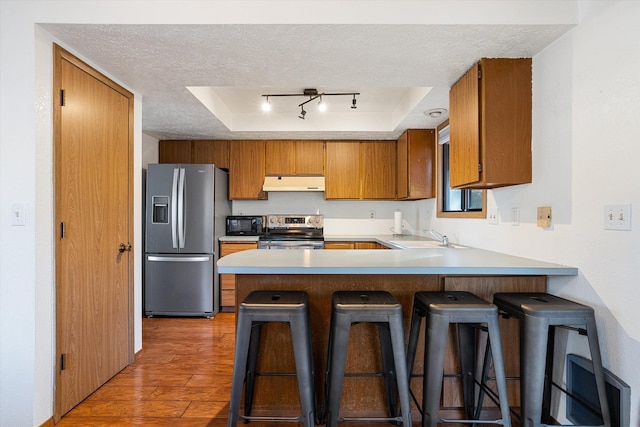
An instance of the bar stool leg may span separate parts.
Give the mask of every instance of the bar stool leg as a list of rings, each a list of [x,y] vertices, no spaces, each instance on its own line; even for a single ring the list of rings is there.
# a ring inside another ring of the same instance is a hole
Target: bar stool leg
[[[245,390],[244,413],[245,416],[249,416],[251,412],[255,388],[257,365],[261,334],[262,324],[261,322],[252,322],[252,325],[250,335],[246,373],[245,382]]]
[[[539,361],[546,359],[547,346],[548,342],[548,320],[525,315],[523,321],[526,325],[525,335],[520,338],[524,340],[523,351],[521,355],[521,391],[522,411],[521,415],[523,427],[534,427],[539,425],[541,421],[542,403],[543,399],[545,367]]]
[[[420,329],[422,322],[423,315],[418,308],[414,307],[411,318],[410,331],[408,339],[407,354],[407,362],[406,362],[408,374],[409,382],[410,383],[413,370],[419,337]]]
[[[596,382],[603,420],[606,427],[611,427],[611,422],[610,411],[606,395],[606,389],[604,377],[604,372],[602,364],[599,342],[595,320],[592,316],[586,320],[586,326],[587,334],[590,350]]]
[[[541,422],[548,425],[551,421],[551,399],[553,376],[553,371],[555,347],[555,336],[556,326],[551,325],[548,327],[547,348],[545,368],[544,384],[541,411]]]
[[[459,355],[462,377],[463,399],[464,403],[465,415],[467,419],[472,419],[474,415],[475,403],[475,385],[477,344],[476,333],[476,329],[469,324],[462,323],[458,323],[457,328]]]
[[[392,344],[394,361],[396,369],[396,377],[400,403],[403,427],[412,427],[411,417],[408,375],[406,371],[404,347],[404,331],[401,316],[395,316],[390,319],[389,324],[391,338]]]
[[[313,364],[311,351],[310,328],[308,318],[304,315],[299,315],[290,321],[290,326],[293,344],[296,369],[303,425],[305,427],[311,427],[315,425],[315,416],[314,418],[316,403],[314,397]]]
[[[247,363],[248,350],[251,332],[251,320],[240,314],[238,317],[236,339],[236,346],[234,360],[234,369],[232,379],[232,383],[231,398],[229,408],[228,427],[236,427],[237,425],[242,391]]]
[[[396,417],[398,413],[397,410],[397,394],[396,369],[394,361],[394,353],[392,347],[392,339],[388,325],[380,323],[378,325],[378,333],[380,341],[380,345],[382,358],[383,371],[385,386],[387,405],[390,417]]]
[[[436,427],[439,420],[438,415],[439,412],[440,396],[442,389],[444,358],[449,324],[448,319],[428,313],[427,318],[427,336],[425,341],[424,362],[423,397],[423,408],[422,427]]]
[[[507,427],[511,427],[510,409],[508,399],[507,387],[505,369],[501,343],[501,340],[495,337],[500,337],[500,333],[498,317],[488,319],[487,324],[489,335],[488,344],[491,348],[491,352],[495,370],[497,388],[503,426]],[[494,340],[490,338],[494,336]]]
[[[328,380],[326,388],[326,392],[328,395],[328,400],[326,418],[326,425],[329,427],[336,427],[338,422],[338,417],[341,400],[344,376],[351,325],[351,317],[338,314],[334,314],[335,326],[332,326],[331,348],[328,367]]]

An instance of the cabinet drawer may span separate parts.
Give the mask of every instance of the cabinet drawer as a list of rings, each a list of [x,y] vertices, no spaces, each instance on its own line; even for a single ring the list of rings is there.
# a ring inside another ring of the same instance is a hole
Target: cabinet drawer
[[[221,257],[245,250],[257,249],[258,245],[257,242],[222,242],[220,245],[220,255]]]
[[[221,274],[220,277],[220,286],[222,290],[235,290],[235,274]]]

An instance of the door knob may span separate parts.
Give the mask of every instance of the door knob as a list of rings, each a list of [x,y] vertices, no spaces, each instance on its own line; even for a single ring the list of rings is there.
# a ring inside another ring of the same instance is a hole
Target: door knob
[[[119,247],[118,249],[120,253],[122,253],[126,251],[131,251],[132,246],[129,244],[120,243]]]

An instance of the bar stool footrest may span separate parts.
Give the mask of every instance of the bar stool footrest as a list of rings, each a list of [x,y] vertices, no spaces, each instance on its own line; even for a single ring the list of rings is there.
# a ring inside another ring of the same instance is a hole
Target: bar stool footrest
[[[440,422],[443,423],[457,423],[480,424],[498,424],[502,425],[504,424],[502,419],[492,420],[488,420],[466,419],[450,419],[440,418]]]
[[[267,421],[284,422],[301,422],[303,417],[278,417],[272,416],[274,417],[264,416],[247,416],[239,415],[239,420],[252,421],[262,421],[269,422]]]

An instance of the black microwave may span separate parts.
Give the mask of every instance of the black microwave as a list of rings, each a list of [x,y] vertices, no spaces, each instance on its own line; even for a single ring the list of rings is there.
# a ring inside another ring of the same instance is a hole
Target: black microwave
[[[264,228],[265,216],[226,216],[226,236],[259,236],[264,234]]]

